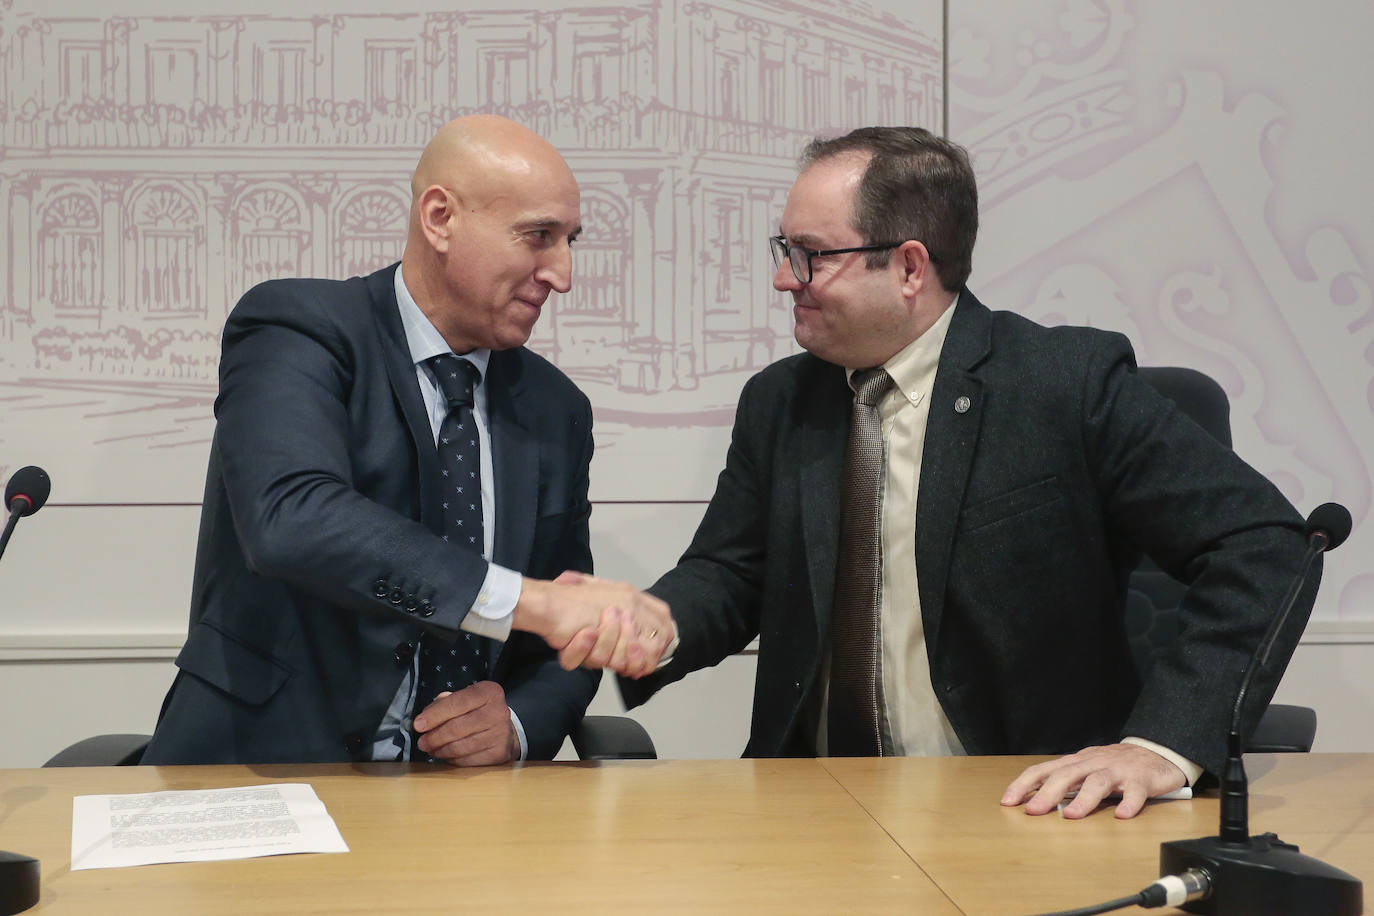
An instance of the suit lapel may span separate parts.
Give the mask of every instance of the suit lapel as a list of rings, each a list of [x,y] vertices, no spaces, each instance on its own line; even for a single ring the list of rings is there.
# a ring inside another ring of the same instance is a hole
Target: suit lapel
[[[921,608],[928,653],[932,659],[939,657],[939,634],[953,546],[983,415],[983,382],[971,371],[990,353],[990,311],[965,289],[960,297],[941,354],[930,402],[919,486],[916,531],[916,555]]]
[[[419,387],[415,366],[404,331],[395,294],[394,279],[397,264],[365,277],[374,305],[374,315],[383,344],[382,349],[386,372],[395,398],[414,443],[418,462],[419,502],[422,524],[437,533],[443,528],[439,510],[439,472],[433,432]]]
[[[841,490],[852,393],[845,381],[843,370],[827,365],[818,375],[815,391],[802,395],[811,399],[812,409],[805,412],[807,420],[801,431],[798,454],[801,463],[798,498],[802,508],[802,537],[812,591],[812,603],[819,636],[818,645],[824,645],[830,627],[830,612],[833,601],[841,517]]]
[[[534,534],[539,476],[539,444],[535,436],[521,421],[520,403],[527,395],[522,384],[518,351],[493,351],[488,365],[487,408],[492,451],[496,520],[493,544],[493,561],[504,567],[518,571],[528,567]]]

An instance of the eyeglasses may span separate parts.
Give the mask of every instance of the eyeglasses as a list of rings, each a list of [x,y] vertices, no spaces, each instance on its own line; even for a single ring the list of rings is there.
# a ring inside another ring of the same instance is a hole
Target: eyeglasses
[[[789,261],[795,277],[801,284],[809,284],[812,279],[812,259],[816,257],[861,252],[868,252],[888,250],[899,247],[902,242],[823,250],[817,250],[789,244],[784,236],[778,235],[769,238],[775,269],[780,267],[784,259]]]

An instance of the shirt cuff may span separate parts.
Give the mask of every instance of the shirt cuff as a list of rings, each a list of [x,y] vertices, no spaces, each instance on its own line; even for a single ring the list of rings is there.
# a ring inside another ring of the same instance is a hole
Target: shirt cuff
[[[514,609],[521,595],[522,579],[519,574],[494,564],[489,564],[488,571],[476,598],[460,626],[463,631],[505,642],[509,636],[512,626]]]
[[[1202,767],[1172,750],[1151,740],[1130,736],[1122,739],[1121,743],[1135,745],[1151,751],[1162,757],[1177,766],[1184,773],[1187,786],[1194,786],[1204,771]]]
[[[510,709],[510,716],[512,724],[517,736],[519,744],[519,754],[516,760],[523,761],[526,759],[527,747],[527,741],[525,731],[521,722],[518,716],[514,710]]]
[[[673,637],[669,645],[659,660],[654,671],[660,670],[671,662],[675,653],[680,645],[680,637],[674,620],[671,624],[673,628]]]

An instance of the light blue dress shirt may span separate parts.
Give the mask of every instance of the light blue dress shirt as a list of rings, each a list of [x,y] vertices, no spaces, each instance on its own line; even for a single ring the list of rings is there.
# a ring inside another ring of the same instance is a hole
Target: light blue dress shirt
[[[436,446],[440,426],[449,408],[424,361],[432,357],[453,352],[438,331],[426,317],[405,286],[399,265],[393,281],[402,323]],[[460,625],[463,630],[502,641],[510,634],[514,608],[521,594],[522,578],[520,574],[491,563],[476,600]],[[478,431],[480,451],[481,496],[484,526],[483,558],[491,560],[496,515],[493,467],[487,408],[486,372],[491,350],[483,349],[457,355],[472,362],[481,373],[481,381],[474,391],[473,412]],[[410,670],[403,678],[374,738],[373,760],[408,760],[411,754],[410,720],[415,698],[419,659],[417,650]],[[512,709],[509,713],[520,743],[520,759],[525,758],[526,735],[518,717]]]

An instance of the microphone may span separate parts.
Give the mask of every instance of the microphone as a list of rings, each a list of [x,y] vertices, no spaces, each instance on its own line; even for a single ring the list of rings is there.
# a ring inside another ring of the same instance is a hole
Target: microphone
[[[43,469],[36,466],[27,466],[16,472],[11,478],[5,490],[5,502],[7,509],[22,516],[32,515],[42,508],[50,495],[51,483],[49,476]]]
[[[48,475],[43,469],[36,466],[27,466],[15,472],[6,487],[5,494],[5,504],[10,514],[0,538],[0,556],[2,556],[19,518],[36,513],[47,501],[51,488],[51,482]]]
[[[1221,781],[1219,836],[1161,843],[1160,875],[1178,875],[1189,870],[1202,874],[1202,883],[1209,888],[1204,898],[1185,903],[1180,907],[1187,912],[1225,916],[1286,916],[1297,912],[1312,916],[1358,916],[1362,911],[1362,883],[1354,876],[1300,852],[1298,846],[1283,842],[1272,832],[1256,836],[1249,835],[1247,779],[1242,760],[1241,721],[1245,698],[1255,674],[1266,662],[1279,633],[1293,607],[1317,555],[1340,545],[1349,535],[1353,525],[1348,509],[1336,503],[1325,503],[1313,511],[1306,521],[1307,550],[1300,568],[1245,671],[1234,705],[1227,743],[1228,757]]]
[[[40,863],[32,857],[0,850],[0,914],[15,914],[34,906],[40,899]],[[46,472],[34,465],[19,469],[11,478],[5,490],[5,504],[9,512],[9,518],[0,537],[0,555],[1,557],[19,518],[37,512],[46,502],[51,490],[51,481]]]

